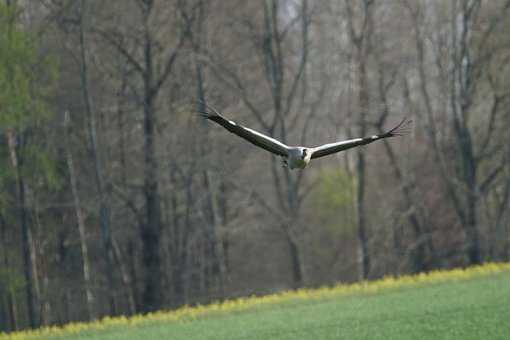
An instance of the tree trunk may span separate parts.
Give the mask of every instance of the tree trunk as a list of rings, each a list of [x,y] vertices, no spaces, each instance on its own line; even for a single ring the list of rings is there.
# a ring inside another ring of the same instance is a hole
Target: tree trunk
[[[293,236],[292,230],[298,227],[299,219],[292,214],[298,213],[300,209],[298,202],[298,190],[297,186],[298,184],[294,174],[290,173],[289,169],[285,168],[287,183],[287,204],[289,208],[288,224],[284,228],[286,235],[286,239],[289,249],[293,281],[293,285],[296,289],[302,286],[303,282],[303,273],[301,259],[298,242],[296,240]]]
[[[368,249],[368,244],[366,227],[365,212],[365,161],[363,151],[358,150],[356,155],[357,159],[356,168],[357,181],[356,190],[356,209],[357,231],[359,246],[359,251],[358,256],[360,268],[360,279],[364,280],[368,278],[370,267],[370,257]]]
[[[82,260],[82,267],[87,307],[88,319],[91,320],[95,319],[99,316],[96,313],[94,296],[92,290],[90,270],[90,261],[88,253],[88,249],[86,232],[85,221],[82,209],[81,202],[78,191],[74,163],[70,147],[71,144],[68,131],[70,121],[69,112],[66,111],[64,119],[65,137],[66,135],[65,144],[66,158],[69,174],[69,178],[74,207],[78,226],[79,235]]]
[[[472,191],[467,194],[468,198],[467,215],[466,223],[465,227],[467,240],[467,252],[470,265],[471,264],[480,264],[483,262],[481,250],[481,244],[477,220],[477,198],[475,197],[476,193]]]
[[[34,286],[33,267],[31,252],[30,232],[28,224],[28,215],[26,210],[25,189],[24,179],[18,167],[17,175],[18,177],[17,182],[18,195],[17,200],[19,219],[21,227],[21,233],[22,251],[24,267],[25,289],[29,326],[34,329],[37,326],[36,315],[36,307]]]
[[[474,154],[472,135],[468,125],[468,118],[474,94],[474,86],[473,82],[474,72],[470,47],[471,31],[476,10],[476,1],[471,2],[462,2],[460,13],[452,12],[452,33],[454,45],[452,49],[453,71],[450,84],[451,88],[450,102],[452,110],[453,129],[457,146],[461,171],[460,177],[462,189],[467,191],[459,196],[465,196],[464,205],[458,213],[460,217],[464,217],[463,225],[466,236],[466,253],[470,264],[480,264],[482,260],[480,237],[478,227],[478,198],[477,165]],[[459,26],[458,20],[460,16],[461,21]]]
[[[210,220],[208,224],[210,229],[206,231],[211,248],[212,261],[213,271],[217,277],[218,281],[218,286],[221,297],[224,297],[224,281],[226,277],[226,273],[225,258],[222,239],[220,229],[224,226],[219,212],[218,191],[215,184],[212,179],[211,172],[205,169],[203,175],[208,198],[207,202]]]
[[[205,166],[203,172],[204,185],[207,191],[207,204],[209,212],[209,228],[206,232],[209,241],[211,245],[212,261],[212,265],[215,269],[214,271],[217,277],[220,296],[222,299],[225,295],[225,289],[226,269],[225,252],[222,237],[220,230],[224,225],[220,211],[220,201],[219,197],[220,193],[218,189],[219,185],[214,180],[210,170]],[[197,61],[196,65],[197,77],[197,95],[201,102],[200,106],[205,106],[205,92],[203,84],[203,77],[201,65]],[[200,150],[203,155],[207,155],[207,150],[205,150],[206,143],[200,143]],[[205,107],[201,107],[200,110],[205,110]]]
[[[356,70],[357,77],[359,108],[359,115],[357,120],[360,136],[366,136],[367,114],[369,106],[369,91],[366,67],[367,67],[372,29],[372,11],[373,1],[363,0],[362,5],[362,16],[358,18],[361,23],[359,29],[356,29],[355,19],[355,14],[351,0],[345,0],[349,37],[357,58],[357,66]],[[360,279],[367,279],[370,269],[370,256],[368,246],[368,241],[365,210],[365,186],[366,172],[364,151],[363,148],[358,148],[356,152],[356,164],[357,186],[356,204],[357,226],[357,233],[359,244],[359,251]]]
[[[14,295],[11,289],[5,290],[5,323],[6,331],[14,331],[18,330],[18,326],[17,313],[16,306],[14,302]],[[6,224],[4,219],[2,215],[0,215],[1,238],[3,253],[3,261],[2,261],[4,268],[11,268],[7,248],[7,244],[8,242],[7,237]]]
[[[293,283],[293,289],[297,289],[301,287],[303,283],[303,277],[299,249],[297,243],[292,239],[290,235],[286,235],[287,241],[289,248],[289,252],[290,256],[292,273]]]
[[[18,322],[17,309],[12,292],[9,292],[7,298],[7,307],[9,318],[9,323],[10,331],[15,331],[19,329]]]
[[[404,211],[415,235],[415,243],[412,245],[410,257],[411,265],[411,273],[417,273],[429,269],[431,264],[426,261],[427,252],[434,255],[433,245],[431,240],[432,236],[424,226],[420,218],[419,211],[412,193],[416,185],[415,183],[409,183],[404,177],[403,171],[398,163],[397,157],[393,148],[388,140],[384,140],[384,147],[390,163],[394,177],[397,182],[403,198]],[[383,112],[380,118],[378,126],[380,134],[384,132],[382,127],[389,113],[389,109],[387,93],[389,89],[384,80],[384,71],[383,66],[379,65],[379,72],[380,76],[379,85],[379,93],[383,106]],[[395,234],[403,230],[398,231],[394,230],[395,248],[399,258],[403,253],[401,249],[402,246],[400,236]],[[407,103],[410,101],[407,83],[404,83],[404,97]]]
[[[36,315],[36,298],[34,288],[34,282],[32,256],[32,245],[30,241],[30,231],[28,223],[28,214],[26,210],[25,185],[23,175],[21,169],[23,160],[18,157],[19,140],[14,131],[10,130],[7,133],[7,142],[10,154],[12,164],[16,174],[16,186],[17,192],[16,203],[18,212],[18,216],[21,229],[21,240],[23,263],[23,270],[25,281],[25,293],[27,309],[29,327],[34,328],[37,326]]]
[[[136,312],[143,311],[142,305],[141,298],[138,293],[137,286],[138,281],[139,283],[139,276],[137,266],[137,258],[135,250],[135,245],[133,240],[129,240],[127,247],[127,254],[129,269],[128,267],[129,274],[131,278],[131,291],[133,292],[135,305]]]
[[[161,220],[160,201],[158,185],[158,163],[155,148],[155,114],[152,87],[152,43],[146,32],[145,59],[144,87],[145,91],[144,98],[144,117],[143,122],[144,144],[144,193],[146,205],[146,223],[142,228],[141,235],[143,254],[143,262],[145,270],[145,284],[143,293],[144,311],[148,312],[156,310],[161,306],[161,280],[162,278],[159,237],[161,229]]]
[[[80,23],[79,27],[80,39],[80,55],[81,59],[80,68],[81,86],[88,120],[88,132],[91,146],[90,149],[94,164],[95,183],[99,199],[99,220],[106,265],[106,272],[108,287],[109,315],[115,314],[114,287],[114,281],[113,276],[114,270],[112,262],[113,254],[112,252],[109,210],[106,194],[104,188],[104,180],[103,167],[98,152],[97,134],[96,130],[95,115],[89,90],[88,71],[88,60],[86,51],[85,28],[86,11],[85,0],[81,0],[80,5]]]
[[[7,297],[9,293],[8,290],[3,287],[0,281],[0,332],[9,332],[9,313],[7,305]],[[0,257],[1,263],[5,265],[5,268],[9,268],[8,264],[6,244],[7,243],[5,239],[6,237],[5,223],[4,222],[3,217],[0,213]]]
[[[359,245],[360,279],[364,280],[368,278],[370,267],[370,256],[368,248],[368,241],[366,221],[365,202],[365,187],[366,173],[364,149],[358,147],[356,157],[357,159],[356,164],[357,186],[356,202],[357,230]],[[358,123],[361,137],[366,135],[366,116],[369,104],[368,95],[366,68],[366,58],[360,49],[360,55],[358,62],[359,109],[360,109]]]
[[[122,282],[124,286],[124,290],[126,293],[127,298],[128,314],[132,315],[136,313],[136,301],[135,297],[136,293],[133,285],[131,276],[121,251],[120,247],[114,238],[112,238],[112,246],[114,253],[115,261],[119,266],[119,270],[120,270]]]
[[[510,254],[510,232],[509,228],[510,224],[509,216],[510,204],[510,171],[507,170],[505,183],[501,200],[498,204],[497,214],[495,224],[495,243],[493,246],[495,249],[495,261],[508,261]],[[510,163],[510,145],[507,148],[506,162]]]

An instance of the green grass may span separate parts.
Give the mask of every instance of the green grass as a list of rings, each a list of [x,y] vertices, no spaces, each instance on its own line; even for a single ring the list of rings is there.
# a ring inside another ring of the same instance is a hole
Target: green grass
[[[36,339],[79,339],[86,340],[140,339],[145,340],[184,339],[188,340],[221,339],[251,340],[284,339],[423,339],[510,339],[510,272],[505,271],[501,273],[490,274],[478,277],[451,281],[406,285],[393,289],[386,289],[373,293],[359,293],[331,298],[307,299],[299,299],[273,304],[266,304],[229,312],[212,312],[189,321],[167,322],[156,321],[142,322],[133,326],[107,326],[102,330],[88,330],[72,335],[39,337]]]

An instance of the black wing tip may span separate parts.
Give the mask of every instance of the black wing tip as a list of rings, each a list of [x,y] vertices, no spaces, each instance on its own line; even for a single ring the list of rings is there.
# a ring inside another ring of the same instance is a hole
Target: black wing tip
[[[403,136],[408,134],[412,131],[413,125],[413,120],[408,118],[403,118],[401,122],[385,134],[386,137],[392,137]]]
[[[205,100],[198,100],[197,103],[198,106],[197,111],[203,118],[210,119],[214,117],[221,117],[221,115],[218,110],[217,110],[206,102]]]

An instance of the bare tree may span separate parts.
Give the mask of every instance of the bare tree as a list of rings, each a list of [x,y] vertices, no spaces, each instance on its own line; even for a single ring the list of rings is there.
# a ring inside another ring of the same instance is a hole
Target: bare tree
[[[434,111],[434,103],[429,89],[430,81],[426,70],[427,54],[424,46],[425,38],[423,27],[424,10],[422,6],[407,5],[414,22],[420,89],[424,104],[427,121],[426,129],[447,195],[465,232],[466,239],[465,244],[468,262],[474,264],[483,262],[482,243],[479,227],[479,208],[480,198],[493,183],[503,168],[502,164],[497,164],[485,174],[480,173],[482,164],[492,155],[486,151],[494,135],[493,123],[496,117],[501,112],[499,106],[501,99],[496,96],[491,110],[488,128],[482,138],[481,148],[476,148],[476,133],[470,122],[472,112],[476,109],[475,100],[479,99],[481,82],[487,74],[487,66],[491,56],[484,53],[484,45],[505,16],[510,3],[506,2],[500,9],[500,16],[493,17],[493,21],[481,34],[482,39],[476,41],[473,36],[475,27],[482,6],[480,1],[467,1],[459,3],[455,0],[450,8],[450,33],[451,43],[448,47],[451,53],[445,66],[442,55],[438,52],[433,55],[435,63],[443,76],[448,82],[448,100],[449,114],[447,122],[455,142],[456,156],[453,160],[454,164],[449,164],[449,160],[445,153],[447,149],[438,136],[438,116]],[[438,45],[445,42],[438,39]],[[437,47],[436,51],[440,51],[442,46]],[[459,171],[452,170],[452,165]]]
[[[222,232],[226,224],[226,213],[221,209],[222,203],[226,198],[220,188],[225,185],[220,176],[213,173],[209,167],[205,164],[202,171],[203,183],[207,193],[206,207],[209,227],[206,233],[208,239],[211,245],[211,253],[213,269],[212,272],[217,274],[220,296],[225,297],[225,281],[227,278],[227,262]],[[196,29],[189,36],[192,45],[194,49],[195,57],[197,96],[199,100],[199,111],[205,111],[205,92],[203,67],[198,58],[202,53],[204,46],[204,39],[207,35],[204,31],[204,21],[206,8],[203,1],[198,1],[196,8]],[[200,152],[204,157],[210,152],[208,130],[204,128],[205,134],[203,140],[200,144]],[[188,15],[187,20],[188,26],[191,26],[193,22]],[[191,27],[187,30],[191,33]]]
[[[246,18],[239,19],[240,23],[247,32],[254,52],[257,57],[257,67],[262,73],[262,78],[269,91],[265,95],[269,101],[271,114],[269,119],[255,103],[256,98],[251,96],[247,88],[248,83],[242,75],[236,72],[230,67],[219,62],[211,51],[204,52],[208,57],[207,61],[213,74],[236,93],[261,127],[268,135],[279,138],[282,142],[287,143],[291,137],[295,138],[296,134],[291,135],[291,131],[300,131],[297,135],[301,143],[305,143],[310,120],[305,118],[305,124],[300,126],[299,115],[295,111],[308,95],[310,89],[306,81],[306,69],[309,59],[309,34],[311,18],[311,11],[308,7],[308,1],[302,0],[296,10],[296,17],[289,20],[287,24],[282,24],[282,3],[274,0],[262,1],[262,13],[261,22]],[[271,212],[273,216],[278,216],[278,223],[287,243],[291,264],[293,285],[298,288],[303,282],[303,268],[299,250],[299,220],[300,208],[304,198],[304,191],[302,186],[303,172],[293,173],[287,168],[282,168],[278,159],[272,155],[270,166],[272,181],[278,208],[282,213]],[[300,37],[298,41],[300,48],[298,55],[286,53],[284,46],[290,42],[289,30],[294,30],[298,23]],[[310,111],[306,115],[310,116],[314,113]],[[302,105],[298,110],[303,111]]]
[[[154,28],[150,23],[157,14],[157,7],[158,3],[153,0],[135,0],[141,22],[142,31],[140,36],[127,36],[115,28],[105,29],[96,29],[97,33],[131,66],[138,77],[135,81],[141,81],[141,93],[137,94],[137,102],[141,103],[143,112],[144,168],[144,175],[143,194],[145,198],[145,222],[140,228],[140,233],[142,245],[142,260],[144,267],[144,286],[143,291],[144,311],[156,310],[161,306],[162,278],[159,236],[162,229],[161,207],[158,178],[159,161],[156,154],[157,97],[171,74],[176,63],[177,57],[184,43],[184,34],[177,35],[177,41],[171,51],[161,51]],[[174,8],[179,12],[179,5]],[[127,41],[133,45],[128,45]]]
[[[354,57],[356,61],[356,83],[358,91],[358,116],[357,123],[360,136],[365,136],[367,129],[367,116],[369,108],[369,93],[367,73],[368,59],[371,46],[371,36],[373,28],[373,21],[372,14],[374,2],[370,0],[364,0],[360,6],[359,24],[355,24],[355,18],[358,18],[353,9],[352,1],[346,0],[346,13],[350,40],[354,48]],[[356,148],[356,164],[357,192],[356,199],[357,225],[359,245],[360,279],[367,279],[370,271],[370,255],[368,247],[368,242],[365,201],[366,168],[364,150],[361,148]]]
[[[86,29],[88,14],[87,3],[85,0],[81,0],[79,11],[79,35],[80,57],[80,76],[82,93],[87,117],[87,124],[90,146],[90,151],[94,165],[94,177],[97,193],[99,197],[98,211],[99,221],[104,251],[104,257],[106,264],[106,274],[108,285],[109,314],[115,314],[115,304],[112,293],[114,290],[114,281],[113,277],[114,271],[113,261],[112,242],[110,223],[110,209],[108,203],[108,198],[105,189],[104,170],[97,140],[96,115],[89,89],[87,44],[86,37]],[[89,315],[94,318],[94,313]]]
[[[5,307],[3,323],[3,329],[7,331],[16,331],[18,328],[18,315],[17,306],[15,303],[15,287],[12,282],[4,282],[3,286],[5,301],[6,306]],[[7,224],[3,215],[0,214],[0,233],[2,245],[2,263],[5,269],[10,271],[12,267],[7,246],[9,240],[7,236]],[[4,280],[6,279],[14,281],[10,274]]]
[[[97,318],[94,297],[92,290],[92,286],[89,253],[88,248],[85,222],[84,215],[80,198],[78,191],[75,167],[70,145],[71,145],[71,141],[69,137],[70,121],[69,112],[66,110],[64,118],[65,140],[65,146],[66,160],[69,173],[69,178],[78,228],[80,240],[84,285],[86,298],[88,317],[89,319],[93,319]]]
[[[0,102],[0,263],[0,329],[8,331],[38,324],[62,323],[109,314],[130,314],[300,286],[325,284],[476,263],[487,260],[504,260],[510,257],[510,145],[508,105],[510,101],[509,1],[454,0],[447,2],[436,0],[378,2],[371,0],[316,1],[302,0],[215,1],[193,0],[68,1],[56,0],[26,1],[0,0]],[[316,161],[304,171],[288,171],[277,158],[254,148],[204,120],[195,112],[197,98],[225,111],[225,116],[290,144],[322,144],[338,137],[358,137],[384,128],[403,116],[412,115],[415,122],[414,135]],[[73,111],[73,130],[60,137],[62,121],[49,112]],[[59,62],[39,63],[39,57],[50,52]],[[47,85],[59,69],[57,86]],[[11,17],[5,5],[16,6]]]

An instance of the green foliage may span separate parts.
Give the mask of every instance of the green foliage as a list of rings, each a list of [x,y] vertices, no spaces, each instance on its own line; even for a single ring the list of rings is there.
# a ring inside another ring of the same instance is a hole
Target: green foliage
[[[46,185],[52,188],[58,188],[60,183],[58,181],[58,175],[54,159],[49,153],[42,149],[37,145],[27,145],[23,151],[23,156],[25,160],[24,168],[22,169],[23,175],[34,183],[39,182],[38,179],[43,178]]]
[[[0,296],[4,296],[8,294],[16,295],[21,292],[25,284],[25,280],[21,274],[11,268],[0,268]]]
[[[55,59],[48,56],[42,56],[38,54],[37,38],[26,32],[17,24],[17,9],[15,5],[7,6],[2,3],[0,7],[0,134],[4,139],[3,132],[10,130],[14,133],[19,142],[23,140],[22,146],[17,149],[19,159],[23,159],[21,172],[25,176],[37,174],[51,185],[56,183],[54,166],[50,156],[38,141],[39,136],[43,131],[43,127],[53,115],[47,108],[45,98],[54,88],[57,73]],[[9,166],[3,166],[0,175],[0,185],[7,179],[12,178],[15,172],[7,170]],[[9,163],[9,156],[7,150],[0,150],[0,162]]]
[[[324,170],[321,174],[315,190],[312,196],[315,217],[319,223],[334,232],[350,232],[354,230],[355,226],[355,211],[354,207],[355,193],[355,179],[342,169],[333,169],[329,170]]]
[[[31,77],[29,67],[34,63],[35,59],[34,52],[30,45],[29,37],[22,32],[17,30],[14,24],[15,16],[15,10],[14,6],[8,6],[0,5],[0,101],[2,104],[2,112],[0,124],[5,125],[19,124],[22,120],[27,124],[26,117],[27,105],[30,101],[30,91],[29,86]]]

